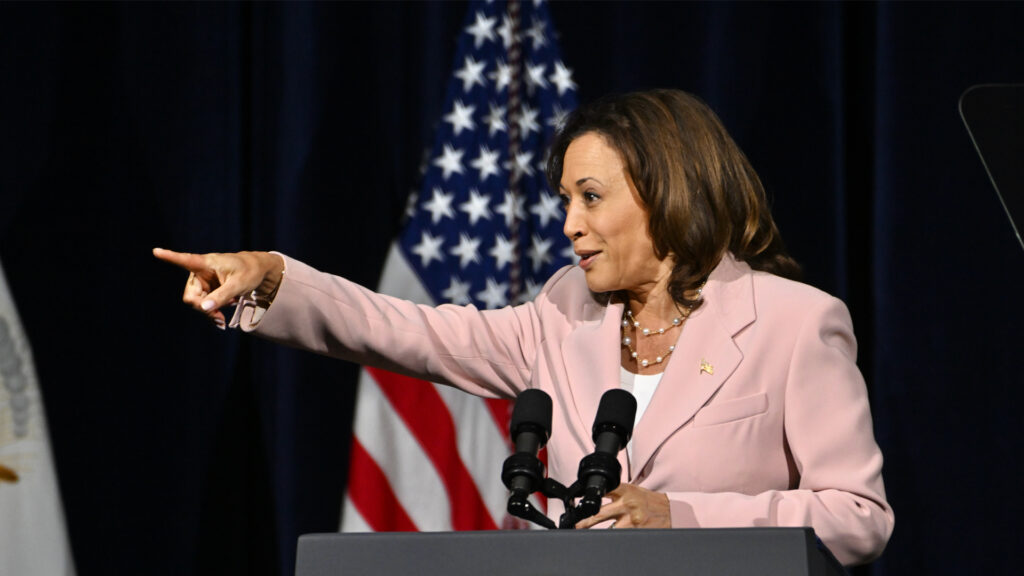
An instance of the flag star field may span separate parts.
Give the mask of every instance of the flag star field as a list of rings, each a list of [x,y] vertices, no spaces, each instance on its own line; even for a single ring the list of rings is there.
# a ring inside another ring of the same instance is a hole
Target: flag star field
[[[562,234],[562,209],[558,196],[550,190],[545,177],[546,150],[561,122],[576,103],[576,88],[570,69],[561,61],[544,3],[525,2],[521,5],[520,24],[521,71],[518,107],[509,110],[510,90],[516,80],[509,56],[513,26],[502,2],[476,4],[459,38],[453,74],[448,84],[444,110],[420,189],[399,242],[401,251],[436,303],[473,304],[482,308],[497,308],[530,300],[551,274],[574,260],[569,241]],[[519,127],[518,147],[510,146],[509,122]],[[518,266],[518,276],[512,273],[513,266]]]

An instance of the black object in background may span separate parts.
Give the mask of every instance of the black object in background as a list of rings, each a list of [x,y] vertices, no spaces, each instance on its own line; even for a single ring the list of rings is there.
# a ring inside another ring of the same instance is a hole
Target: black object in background
[[[969,134],[1006,212],[1018,240],[1024,249],[1024,243],[1018,223],[1024,222],[1024,84],[1018,85],[976,85],[965,91],[960,99],[960,112]]]

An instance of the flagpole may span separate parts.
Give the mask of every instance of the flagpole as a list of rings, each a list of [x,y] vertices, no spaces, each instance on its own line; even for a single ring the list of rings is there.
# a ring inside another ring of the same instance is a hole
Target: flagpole
[[[519,119],[521,103],[520,98],[523,65],[522,50],[522,40],[520,32],[520,0],[508,0],[507,10],[511,31],[511,42],[508,49],[510,72],[510,81],[508,89],[508,109],[507,116],[509,147],[509,164],[511,169],[509,177],[509,191],[515,206],[519,203],[521,195],[519,188],[521,174],[516,165],[516,160],[520,150],[520,132]],[[521,270],[521,223],[516,211],[512,210],[511,239],[514,249],[509,272],[509,301],[515,303],[520,302]]]

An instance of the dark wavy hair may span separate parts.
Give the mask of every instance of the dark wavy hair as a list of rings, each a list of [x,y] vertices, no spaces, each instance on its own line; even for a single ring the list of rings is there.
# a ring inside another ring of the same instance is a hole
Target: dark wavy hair
[[[698,98],[680,90],[662,89],[602,97],[571,112],[553,144],[547,167],[547,177],[553,191],[560,188],[565,152],[573,140],[587,133],[598,133],[618,151],[647,211],[655,253],[660,259],[671,255],[675,262],[668,290],[675,301],[684,306],[699,306],[699,301],[686,298],[699,288],[727,251],[756,269],[792,279],[800,279],[800,266],[787,253],[771,214],[763,185],[747,158],[734,142],[715,113]]]

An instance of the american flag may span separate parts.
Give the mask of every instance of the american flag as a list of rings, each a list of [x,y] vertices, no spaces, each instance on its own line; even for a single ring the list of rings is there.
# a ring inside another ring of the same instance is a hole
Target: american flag
[[[426,304],[455,303],[491,309],[529,301],[552,273],[574,260],[570,243],[561,233],[562,219],[559,197],[548,189],[544,175],[545,149],[565,116],[576,104],[576,86],[559,53],[547,6],[542,2],[471,2],[465,24],[459,35],[453,73],[448,82],[445,107],[419,192],[410,199],[407,224],[390,249],[379,291]],[[370,368],[361,374],[347,493],[343,505],[341,531],[430,531],[491,529],[516,525],[505,516],[506,492],[500,478],[501,465],[508,452],[508,402],[476,398],[453,389]]]

